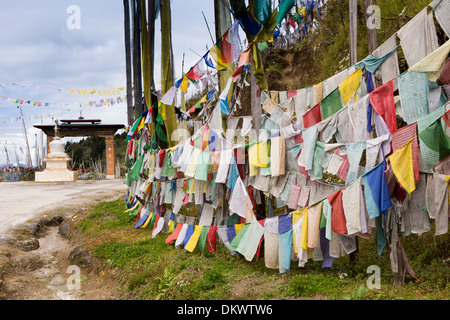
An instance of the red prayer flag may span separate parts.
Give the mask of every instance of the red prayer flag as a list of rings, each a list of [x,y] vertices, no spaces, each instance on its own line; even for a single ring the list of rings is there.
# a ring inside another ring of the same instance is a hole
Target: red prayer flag
[[[191,68],[189,72],[185,75],[186,77],[192,80],[198,80],[202,78],[205,73],[205,71],[201,69],[199,64],[196,64],[195,66]]]
[[[332,206],[332,230],[334,233],[343,234],[347,234],[346,221],[343,205],[342,198],[342,189],[340,189],[340,190],[328,197],[329,204]]]
[[[449,126],[450,128],[450,111],[449,109],[446,113],[445,112],[443,116],[442,114],[442,119],[446,122],[447,126]]]
[[[167,238],[166,237],[165,243],[168,245],[173,243],[177,239],[180,232],[182,228],[183,224],[184,223],[178,223],[173,233]]]
[[[207,243],[206,247],[209,252],[212,253],[216,250],[216,234],[217,226],[211,226],[208,232],[207,237]]]
[[[303,116],[303,124],[305,129],[318,123],[321,121],[322,121],[320,109],[320,103],[318,103],[318,104],[306,112]]]
[[[370,102],[376,112],[382,117],[385,122],[391,133],[395,132],[397,128],[396,121],[396,117],[395,104],[393,92],[393,80],[388,82],[369,93]]]
[[[297,95],[297,90],[292,90],[294,91],[288,91],[288,95],[287,93],[288,99]]]

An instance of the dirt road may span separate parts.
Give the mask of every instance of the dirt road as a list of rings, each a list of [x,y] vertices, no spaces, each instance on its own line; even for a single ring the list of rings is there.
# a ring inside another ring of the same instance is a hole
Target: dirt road
[[[127,187],[123,184],[123,180],[98,180],[94,181],[79,181],[71,183],[47,183],[25,182],[4,182],[0,183],[0,236],[8,234],[13,229],[44,212],[51,210],[61,210],[60,214],[64,215],[65,208],[79,206],[80,210],[87,207],[90,203],[104,201],[120,194],[125,194]]]

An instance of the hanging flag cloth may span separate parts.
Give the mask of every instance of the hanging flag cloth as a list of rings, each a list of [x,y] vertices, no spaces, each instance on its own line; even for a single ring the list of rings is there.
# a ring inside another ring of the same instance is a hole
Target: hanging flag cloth
[[[382,64],[395,52],[400,45],[398,45],[392,50],[383,56],[377,57],[370,55],[369,55],[355,66],[360,69],[363,65],[370,73],[374,74],[380,66]]]

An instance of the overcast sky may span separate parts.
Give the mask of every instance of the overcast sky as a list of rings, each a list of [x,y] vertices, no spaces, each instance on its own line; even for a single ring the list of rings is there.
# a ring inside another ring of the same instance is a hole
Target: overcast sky
[[[69,107],[39,107],[26,104],[22,105],[29,139],[33,154],[35,137],[40,132],[32,126],[42,122],[38,117],[43,117],[43,124],[50,124],[52,116],[59,119],[66,118],[78,118],[81,108],[84,118],[99,118],[105,123],[113,123],[126,124],[126,103],[122,103],[98,108],[94,107],[79,107],[79,103],[104,98],[97,95],[80,96],[69,93],[66,88],[108,88],[125,87],[126,83],[124,41],[123,0],[58,0],[42,0],[38,1],[24,0],[21,1],[3,1],[0,13],[0,96],[41,102],[58,103],[70,103]],[[214,28],[213,1],[195,0],[172,0],[172,34],[176,77],[181,76],[182,57],[185,52],[185,72],[200,59],[192,50],[202,55],[206,52],[206,46],[211,49],[212,43],[203,18],[203,11],[213,32]],[[10,120],[19,116],[18,104],[0,98],[0,143],[7,142],[10,159],[15,162],[13,143],[21,146],[25,151],[25,141],[22,131],[22,122]],[[66,22],[73,15],[66,11],[71,4],[80,7],[80,29],[69,29]],[[159,80],[160,70],[159,66],[160,18],[156,21],[155,78]],[[0,165],[5,163],[6,155],[1,144],[0,149]],[[2,87],[1,84],[13,82],[32,86],[22,87],[9,85]],[[65,89],[60,92],[54,88]],[[23,156],[19,154],[22,163]]]

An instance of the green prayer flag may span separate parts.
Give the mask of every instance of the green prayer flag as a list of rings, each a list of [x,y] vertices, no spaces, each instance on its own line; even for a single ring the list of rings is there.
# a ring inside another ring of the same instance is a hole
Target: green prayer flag
[[[164,177],[171,177],[175,175],[175,170],[172,165],[172,153],[169,151],[167,151],[165,155],[165,156],[162,169],[161,172],[161,176]]]
[[[253,8],[254,17],[264,26],[267,22],[269,18],[271,15],[272,10],[271,9],[271,0],[255,0]]]
[[[258,43],[266,42],[268,41],[272,41],[273,39],[274,29],[276,28],[277,24],[277,19],[278,9],[275,9],[272,14],[269,21],[267,23],[260,31],[257,35],[253,41],[253,42]]]
[[[439,153],[439,161],[443,159],[450,154],[450,138],[445,132],[442,126],[440,118],[433,123],[418,134],[421,139],[430,149]]]
[[[141,169],[143,164],[144,156],[146,154],[142,153],[142,155],[138,158],[136,162],[131,169],[131,173],[130,180],[138,180],[140,175]]]
[[[294,0],[284,0],[280,2],[278,7],[279,9],[279,11],[277,17],[277,24],[280,24],[283,19],[284,19],[286,15],[291,9],[295,4],[296,1]]]
[[[337,112],[342,108],[341,96],[340,95],[339,87],[332,91],[332,92],[322,99],[321,103],[322,119],[325,119],[331,116]]]
[[[211,153],[208,151],[202,151],[201,153],[199,162],[197,166],[195,175],[194,179],[199,180],[206,181],[207,179],[209,168],[210,161],[211,157]]]
[[[210,228],[210,226],[203,226],[201,232],[199,240],[199,247],[202,253],[205,254],[205,249],[207,238],[208,233]]]
[[[255,217],[250,224],[250,225],[243,236],[239,244],[236,249],[236,251],[242,254],[248,261],[252,260],[258,248],[261,238],[264,234],[264,227],[258,222]]]
[[[234,238],[230,244],[229,250],[236,251],[237,248],[243,237],[247,231],[247,230],[250,226],[250,223],[246,223],[239,231]]]

